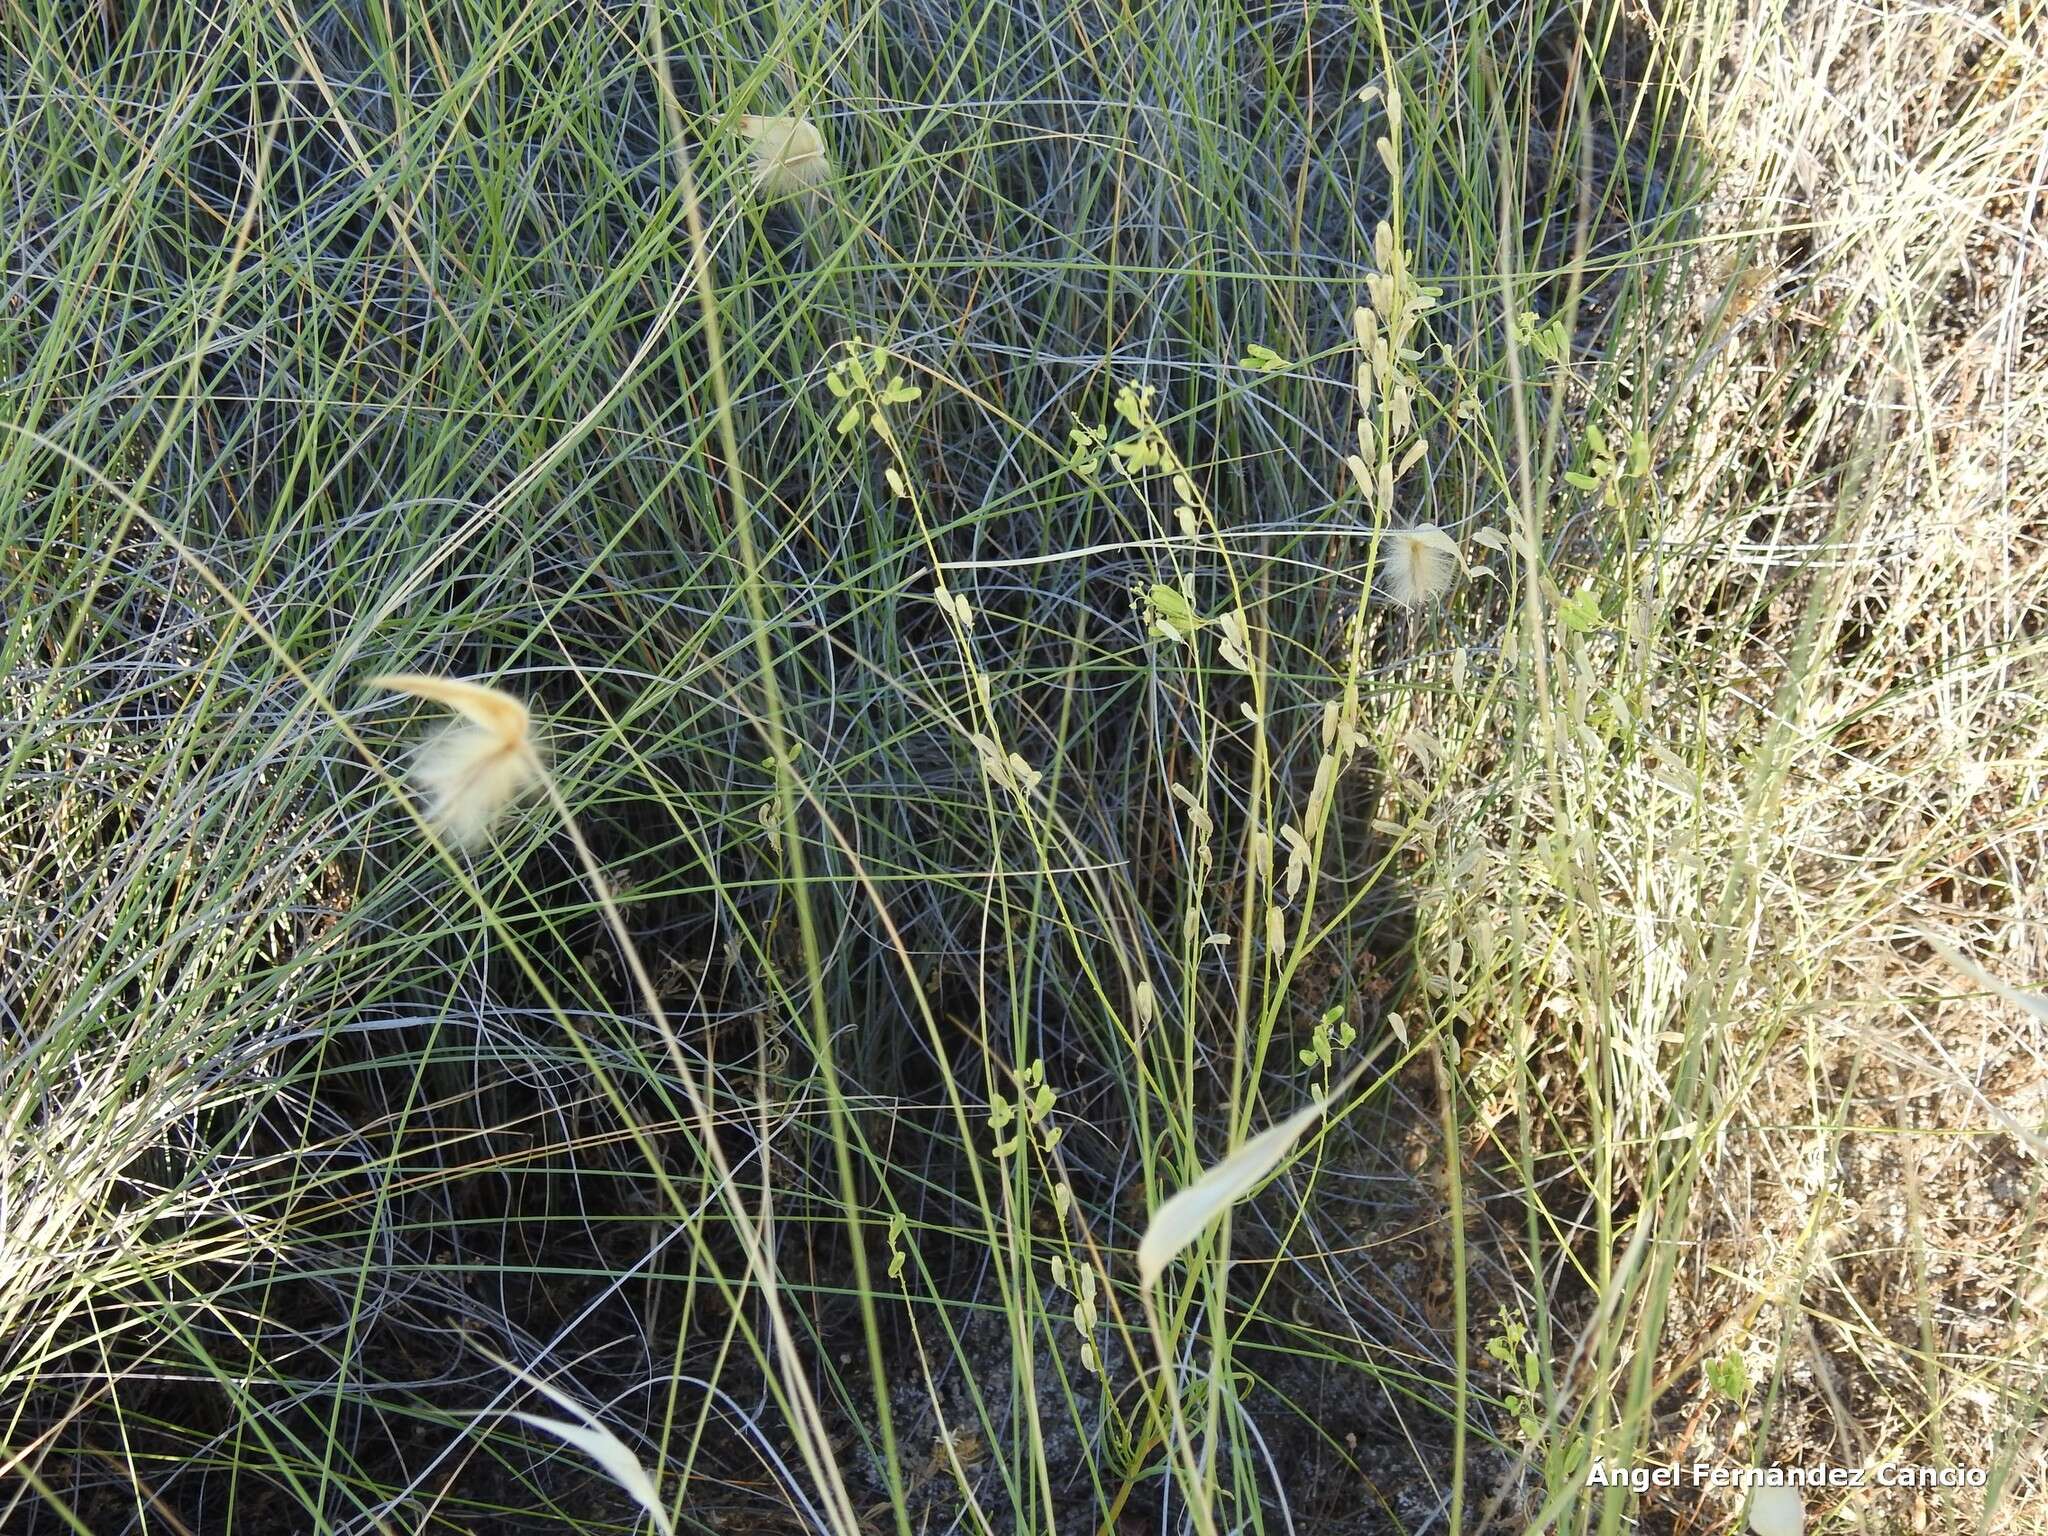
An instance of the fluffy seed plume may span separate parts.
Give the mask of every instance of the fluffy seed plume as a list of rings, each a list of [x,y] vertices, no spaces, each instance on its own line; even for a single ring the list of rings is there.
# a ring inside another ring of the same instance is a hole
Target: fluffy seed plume
[[[821,134],[808,119],[798,116],[745,116],[740,117],[737,128],[751,142],[757,191],[777,199],[815,191],[830,176],[830,164]]]
[[[1440,597],[1449,588],[1460,559],[1456,543],[1441,529],[1425,523],[1389,531],[1382,538],[1382,556],[1378,575],[1381,588],[1390,601],[1401,607],[1416,607]]]
[[[442,728],[423,745],[414,761],[413,776],[427,802],[427,817],[451,842],[467,846],[480,841],[503,812],[538,782],[541,771],[529,710],[522,702],[503,691],[469,681],[414,674],[381,674],[370,679],[371,686],[445,705],[463,718]]]

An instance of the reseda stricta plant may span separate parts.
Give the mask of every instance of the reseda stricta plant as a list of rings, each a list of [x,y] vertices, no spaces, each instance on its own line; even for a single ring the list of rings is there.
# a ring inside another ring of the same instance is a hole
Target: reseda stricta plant
[[[1321,1068],[1323,1076],[1314,1086],[1318,1095],[1327,1095],[1329,1076],[1337,1050],[1347,1050],[1356,1042],[1357,1034],[1341,1003],[1326,1010],[1312,1031],[1310,1046],[1297,1054],[1302,1065]]]
[[[997,1098],[990,1103],[989,1126],[1001,1138],[991,1149],[996,1157],[1007,1157],[1020,1149],[1027,1134],[1044,1152],[1050,1152],[1062,1140],[1063,1128],[1049,1124],[1049,1116],[1056,1102],[1056,1094],[1047,1081],[1043,1060],[1035,1060],[1017,1076],[1017,1098]],[[1013,1123],[1018,1127],[1015,1131],[1003,1136]]]
[[[1345,462],[1381,536],[1376,578],[1384,595],[1399,607],[1417,607],[1448,591],[1460,558],[1454,540],[1429,523],[1395,525],[1395,487],[1427,457],[1428,441],[1416,424],[1416,405],[1425,392],[1415,365],[1421,360],[1422,322],[1441,297],[1441,289],[1421,285],[1412,273],[1411,258],[1394,226],[1382,219],[1373,236],[1377,270],[1366,276],[1368,303],[1353,311],[1354,334],[1359,356],[1355,374],[1358,402],[1357,449]],[[1397,190],[1401,182],[1402,120],[1400,92],[1390,85],[1385,89],[1387,132],[1376,145]],[[1374,89],[1361,94],[1364,101],[1381,92]]]
[[[835,424],[835,431],[842,437],[849,435],[865,418],[874,434],[893,450],[895,444],[885,407],[913,402],[922,396],[921,388],[910,383],[902,373],[889,373],[889,354],[881,347],[856,340],[826,374],[827,391],[847,406]]]
[[[1141,472],[1156,471],[1167,477],[1174,495],[1176,523],[1183,538],[1193,540],[1199,536],[1203,513],[1202,503],[1186,464],[1179,458],[1152,409],[1158,393],[1151,385],[1128,383],[1121,385],[1113,401],[1115,411],[1132,430],[1132,435],[1108,444],[1120,470],[1134,486],[1141,484]],[[1099,444],[1107,437],[1103,429],[1091,428],[1087,441]]]
[[[864,420],[890,458],[883,474],[893,496],[902,501],[915,502],[906,456],[890,421],[889,408],[917,401],[922,395],[921,387],[911,384],[901,372],[889,373],[889,354],[881,347],[855,340],[842,358],[831,366],[825,378],[827,390],[845,405],[833,428],[841,438],[849,437]]]
[[[1082,1259],[1071,1263],[1055,1254],[1049,1264],[1055,1288],[1074,1297],[1072,1318],[1080,1338],[1080,1358],[1084,1369],[1095,1375],[1101,1375],[1100,1359],[1095,1343],[1095,1336],[1100,1323],[1100,1314],[1097,1302],[1100,1281],[1092,1264]]]
[[[1639,430],[1631,432],[1625,445],[1615,448],[1597,425],[1589,422],[1583,432],[1587,456],[1585,470],[1564,470],[1564,479],[1575,488],[1598,495],[1603,505],[1617,511],[1623,506],[1623,485],[1647,475],[1649,464],[1649,444],[1647,436]]]
[[[908,1257],[907,1252],[901,1245],[908,1228],[908,1218],[901,1211],[892,1213],[887,1230],[887,1243],[889,1252],[888,1279],[895,1280],[901,1279]]]
[[[1150,587],[1139,591],[1138,596],[1145,616],[1147,633],[1173,643],[1187,644],[1203,621],[1185,587],[1178,588],[1162,583],[1153,583]]]
[[[1005,1160],[1020,1156],[1028,1148],[1036,1153],[1036,1161],[1050,1174],[1053,1215],[1063,1238],[1075,1203],[1072,1187],[1060,1173],[1053,1154],[1063,1138],[1063,1128],[1050,1121],[1057,1095],[1046,1079],[1044,1061],[1035,1060],[1017,1074],[1014,1095],[991,1099],[987,1124],[998,1139],[990,1147],[994,1157]],[[1075,1295],[1074,1322],[1081,1335],[1081,1358],[1085,1370],[1100,1375],[1100,1362],[1094,1338],[1100,1320],[1096,1304],[1098,1280],[1092,1264],[1078,1256],[1072,1261],[1056,1254],[1050,1262],[1055,1285]]]
[[[847,344],[825,374],[825,387],[841,407],[832,429],[839,438],[850,441],[863,423],[886,456],[882,474],[893,497],[902,504],[917,527],[933,563],[931,599],[946,616],[962,652],[971,685],[968,711],[979,727],[966,733],[989,784],[1025,803],[1043,780],[1043,773],[1006,742],[998,720],[991,677],[974,663],[973,636],[977,614],[969,597],[948,587],[909,457],[891,414],[923,397],[922,388],[892,366],[893,358],[886,348],[857,337]]]

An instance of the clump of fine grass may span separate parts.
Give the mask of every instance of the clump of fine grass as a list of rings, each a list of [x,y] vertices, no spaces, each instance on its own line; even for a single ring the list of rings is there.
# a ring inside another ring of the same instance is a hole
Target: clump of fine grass
[[[1367,495],[1343,487],[1358,403],[1319,371],[1349,367],[1384,195],[1398,175],[1418,271],[1494,271],[1493,239],[1437,198],[1439,170],[1372,150],[1400,125],[1322,110],[1291,85],[1314,57],[1340,89],[1399,73],[1408,115],[1447,110],[1419,17],[1270,39],[1233,10],[1194,80],[1161,54],[1131,78],[1095,40],[992,12],[927,26],[877,16],[869,49],[730,26],[673,40],[659,85],[634,46],[549,13],[469,18],[467,51],[369,12],[129,18],[111,54],[81,56],[53,10],[10,62],[39,174],[14,186],[29,239],[19,283],[41,329],[9,332],[7,362],[51,442],[93,464],[128,464],[155,525],[93,513],[65,459],[10,442],[5,472],[74,530],[72,559],[11,572],[39,615],[32,666],[86,667],[66,615],[97,614],[115,674],[138,621],[191,647],[143,668],[134,719],[196,805],[246,771],[233,837],[245,855],[280,846],[334,878],[317,945],[237,945],[230,978],[300,977],[312,992],[241,1089],[277,1239],[247,1284],[281,1286],[312,1351],[192,1326],[128,1360],[251,1429],[221,1455],[316,1529],[499,1517],[507,1484],[536,1521],[589,1522],[594,1485],[516,1435],[462,1434],[490,1388],[419,1319],[453,1313],[516,1359],[547,1358],[579,1318],[576,1400],[628,1404],[678,1499],[735,1487],[830,1520],[829,1473],[776,1459],[812,1373],[863,1499],[954,1506],[993,1528],[1055,1526],[1153,1497],[1172,1406],[1216,1449],[1190,1499],[1278,1511],[1312,1495],[1268,1476],[1256,1446],[1315,1421],[1301,1385],[1260,1379],[1293,1345],[1262,1306],[1256,1346],[1231,1342],[1231,1272],[1205,1261],[1165,1303],[1175,1340],[1224,1328],[1206,1400],[1191,1376],[1122,1393],[1147,1356],[1123,1326],[1138,1210],[1333,1073],[1374,1024],[1350,971],[1395,895],[1369,837],[1373,544],[1420,520],[1457,531],[1476,509],[1385,420]],[[342,770],[360,751],[316,702],[385,654],[435,675],[532,678],[566,819],[483,814],[528,784],[522,757],[465,734],[429,756],[424,810],[455,841],[496,833],[504,857],[468,864],[393,830],[386,780]],[[833,189],[851,217],[793,250],[749,183],[761,168],[687,131],[769,105],[761,58],[788,59],[810,123],[835,122]],[[716,440],[710,330],[696,310],[675,154],[693,167],[740,460]],[[103,1426],[176,1468],[213,1453],[112,1371]],[[166,603],[146,530],[161,525],[268,629],[274,650],[204,583]],[[196,102],[146,157],[81,102]],[[220,1482],[174,1470],[149,1487],[200,1526],[229,1519]],[[1380,1401],[1375,1363],[1339,1332],[1313,1344],[1354,1404]],[[826,381],[858,336],[886,346],[853,425]],[[1177,594],[1189,623],[1165,649],[1129,612],[1130,589]],[[104,325],[82,297],[111,264],[128,300]],[[175,951],[187,913],[173,902],[136,955]],[[1476,309],[1434,337],[1475,366]],[[771,1339],[770,1286],[804,1322]],[[1277,1251],[1284,1235],[1248,1213],[1238,1234]],[[1253,343],[1294,367],[1235,372]],[[181,369],[176,335],[217,337]],[[128,217],[85,216],[116,185]],[[397,1414],[444,1435],[382,1435]],[[160,1318],[210,1315],[166,1292]]]
[[[1423,8],[1209,9],[1199,35],[981,6],[757,19],[649,12],[644,33],[552,8],[114,7],[97,31],[51,0],[0,23],[14,246],[0,288],[1,944],[0,1109],[11,1265],[0,1265],[8,1528],[612,1530],[638,1523],[1052,1530],[1155,1526],[1604,1529],[1647,1512],[1586,1483],[1589,1462],[1670,1447],[1669,1394],[1698,1393],[1687,1430],[1732,1458],[1811,1443],[1845,1372],[1885,1408],[1839,1440],[2006,1458],[1986,1524],[2026,1491],[2020,1346],[1945,1329],[1941,1183],[1911,1186],[1924,1240],[1826,1246],[1828,1220],[1878,1220],[1796,1180],[1846,1148],[1873,1069],[1967,1126],[2008,1055],[1950,1075],[1898,1041],[1967,1005],[1895,979],[1899,933],[1953,906],[1987,972],[2027,979],[2025,950],[1999,951],[2039,816],[2027,742],[2031,533],[1997,522],[2011,565],[1894,513],[1962,406],[1945,363],[1903,370],[1919,439],[1833,436],[1929,334],[1908,297],[1981,269],[2036,70],[2010,46],[1984,49],[1947,149],[1844,169],[1913,207],[1764,208],[1721,229],[1700,222],[1719,39],[1779,25],[1708,6],[1638,36],[1628,12],[1516,9],[1466,30]],[[448,728],[415,763],[423,839],[345,689],[385,655],[428,680],[517,677],[551,736],[542,766],[523,699]],[[1378,1068],[1350,1112],[1169,1265],[1138,1267],[1148,1216],[1366,1061]],[[613,1438],[594,1465],[498,1416],[492,1355],[523,1361]],[[1769,295],[1696,316],[1688,290],[1726,248],[1774,263]],[[1882,1253],[1897,1329],[1825,1289]],[[796,242],[773,207],[828,184],[838,217]],[[2017,267],[1975,333],[1987,357],[2033,293]],[[1847,155],[1869,138],[1820,121],[1754,141]],[[1888,17],[1834,66],[1901,72]],[[1850,857],[1846,808],[1870,807],[1886,858]],[[1821,230],[1822,247],[1762,252],[1756,230]],[[1745,52],[1743,113],[1780,57]],[[1977,1167],[1975,1132],[1928,1145]]]

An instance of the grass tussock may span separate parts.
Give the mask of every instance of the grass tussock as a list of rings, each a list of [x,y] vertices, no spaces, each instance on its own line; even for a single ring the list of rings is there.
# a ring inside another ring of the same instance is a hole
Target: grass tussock
[[[15,235],[0,270],[0,1531],[47,1532],[1287,1532],[2034,1531],[2043,1521],[2043,924],[2044,284],[2038,253],[2048,80],[2026,8],[1301,6],[808,8],[28,4],[0,15],[0,195]],[[1618,1487],[1596,1467],[1855,1468],[1859,1488]],[[365,684],[453,711],[421,744]]]

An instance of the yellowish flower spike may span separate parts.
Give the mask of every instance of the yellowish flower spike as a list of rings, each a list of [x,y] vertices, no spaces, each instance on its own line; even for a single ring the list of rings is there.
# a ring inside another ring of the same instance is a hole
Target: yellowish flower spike
[[[813,191],[829,179],[831,167],[821,134],[808,119],[798,116],[745,116],[740,117],[737,128],[752,144],[756,189],[772,198],[783,198]]]
[[[370,679],[371,686],[442,704],[462,716],[427,740],[416,756],[412,775],[427,801],[427,819],[451,841],[467,847],[481,841],[502,814],[537,783],[542,771],[529,710],[521,701],[498,689],[463,680],[415,674],[381,674]]]
[[[1438,598],[1449,589],[1460,558],[1455,541],[1434,525],[1423,524],[1388,531],[1382,538],[1379,578],[1383,592],[1396,606],[1415,607]]]

